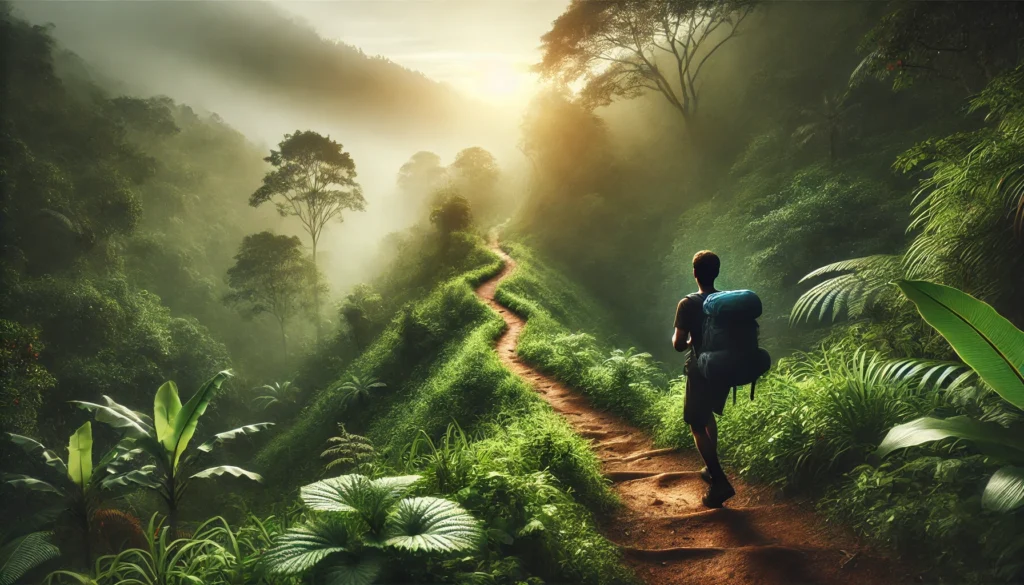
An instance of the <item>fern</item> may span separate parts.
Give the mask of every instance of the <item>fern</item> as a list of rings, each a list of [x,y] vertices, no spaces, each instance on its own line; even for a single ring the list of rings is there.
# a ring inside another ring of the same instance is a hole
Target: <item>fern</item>
[[[830,316],[833,322],[844,315],[852,319],[860,317],[875,303],[891,281],[900,275],[900,257],[892,255],[876,255],[841,261],[818,268],[803,277],[800,283],[829,274],[831,277],[819,283],[801,295],[791,311],[790,324],[814,320],[823,321]],[[891,298],[900,298],[894,294]]]
[[[343,393],[341,401],[343,405],[358,404],[363,402],[368,399],[374,391],[386,387],[386,384],[370,376],[359,376],[352,374],[347,381],[336,388]]]
[[[371,460],[375,453],[372,443],[364,437],[346,432],[344,424],[339,424],[339,435],[327,439],[328,448],[321,453],[321,458],[326,459],[325,470],[341,469],[347,471]]]
[[[60,550],[51,542],[52,532],[33,532],[15,539],[0,548],[0,585],[12,585],[19,579],[35,567],[60,556]]]

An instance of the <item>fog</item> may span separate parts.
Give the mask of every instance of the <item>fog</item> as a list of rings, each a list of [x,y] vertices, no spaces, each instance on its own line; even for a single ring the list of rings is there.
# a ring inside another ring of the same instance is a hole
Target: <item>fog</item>
[[[395,180],[398,169],[415,151],[433,151],[447,164],[461,148],[480,146],[493,153],[502,167],[512,173],[521,169],[524,161],[516,147],[522,104],[492,104],[380,57],[369,56],[356,47],[326,39],[309,22],[280,5],[263,2],[115,2],[57,1],[53,2],[14,2],[15,12],[33,23],[53,25],[52,34],[62,46],[81,57],[99,82],[113,92],[142,97],[166,95],[199,111],[215,113],[267,152],[287,133],[308,129],[332,136],[353,156],[368,207],[364,213],[346,213],[344,224],[328,226],[321,244],[321,265],[336,295],[373,273],[376,244],[389,232],[407,226],[395,224],[392,205],[396,205]],[[285,220],[277,227],[282,232],[299,234],[297,222]],[[508,189],[515,195],[515,180]]]

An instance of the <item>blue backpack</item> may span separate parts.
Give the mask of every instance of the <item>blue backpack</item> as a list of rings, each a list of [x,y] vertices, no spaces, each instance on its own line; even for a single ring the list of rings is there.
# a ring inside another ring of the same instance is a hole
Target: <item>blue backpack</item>
[[[753,401],[757,379],[771,368],[771,358],[768,352],[758,346],[758,318],[762,313],[762,304],[758,296],[751,290],[719,291],[706,297],[703,303],[704,318],[701,349],[696,361],[697,370],[707,380],[719,387],[732,387],[734,405],[737,387],[751,384],[750,396]]]

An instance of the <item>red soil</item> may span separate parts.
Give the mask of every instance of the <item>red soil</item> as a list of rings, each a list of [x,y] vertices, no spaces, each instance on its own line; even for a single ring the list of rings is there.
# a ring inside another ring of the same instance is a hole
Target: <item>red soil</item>
[[[851,535],[808,510],[808,505],[779,499],[769,489],[733,480],[738,495],[728,501],[725,508],[709,510],[700,503],[705,487],[697,471],[703,466],[695,450],[656,449],[648,435],[613,414],[595,409],[583,395],[520,361],[515,350],[526,321],[493,300],[498,284],[514,270],[515,262],[495,245],[494,250],[506,263],[501,273],[481,285],[475,293],[501,315],[508,327],[495,346],[502,362],[535,389],[582,436],[589,439],[623,505],[602,527],[604,535],[622,548],[627,561],[643,582],[656,585],[675,584],[756,583],[760,584],[835,583],[855,585],[911,582],[916,576],[904,565],[886,558],[858,543]]]

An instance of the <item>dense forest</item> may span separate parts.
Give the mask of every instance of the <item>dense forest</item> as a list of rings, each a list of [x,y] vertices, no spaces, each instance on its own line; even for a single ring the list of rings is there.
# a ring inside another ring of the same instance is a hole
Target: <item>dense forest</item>
[[[522,110],[481,104],[418,72],[323,36],[270,3],[74,3],[58,8],[0,2],[0,275],[0,583],[201,584],[852,582],[1007,583],[1024,581],[1024,5],[1008,2],[571,1],[537,39],[537,91]],[[705,249],[722,258],[718,290],[754,290],[763,304],[757,340],[773,359],[752,390],[733,393],[718,421],[718,450],[739,494],[724,507],[700,508],[703,472],[684,413],[689,373],[670,340],[676,303],[696,289],[694,255]],[[279,107],[266,134],[220,116],[153,71],[127,69],[119,80],[112,56],[130,45],[146,60],[172,55],[202,79],[228,79],[240,102],[257,95]],[[74,51],[78,45],[105,57],[93,62]],[[117,28],[106,46],[94,26]],[[63,14],[54,25],[38,19],[48,9]]]

